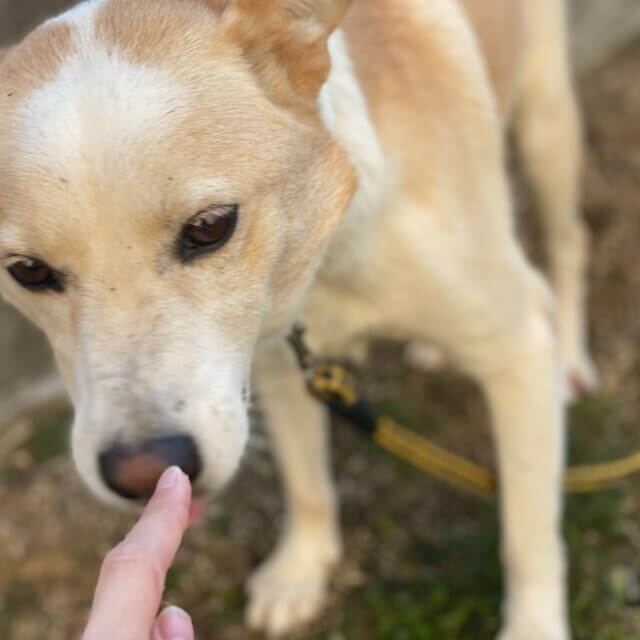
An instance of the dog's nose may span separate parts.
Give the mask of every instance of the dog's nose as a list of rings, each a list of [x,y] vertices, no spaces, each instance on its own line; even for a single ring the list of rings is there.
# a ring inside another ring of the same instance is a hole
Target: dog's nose
[[[202,469],[201,459],[195,442],[189,435],[175,435],[154,438],[134,444],[117,444],[102,453],[99,457],[100,472],[107,486],[124,498],[135,500],[150,497],[160,476],[166,468],[177,465],[194,481]]]

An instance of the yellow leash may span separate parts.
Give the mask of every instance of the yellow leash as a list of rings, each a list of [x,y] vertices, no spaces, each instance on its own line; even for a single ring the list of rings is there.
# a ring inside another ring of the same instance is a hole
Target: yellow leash
[[[306,347],[303,327],[296,325],[289,338],[305,376],[310,393],[337,414],[345,418],[382,448],[424,472],[460,489],[484,497],[495,496],[497,485],[496,476],[491,470],[441,447],[414,431],[403,426],[389,416],[376,416],[357,390],[354,378],[342,365],[335,362],[317,361]],[[567,493],[590,493],[610,488],[640,471],[640,450],[628,456],[612,461],[598,464],[574,466],[567,469],[564,486]]]
[[[374,436],[374,441],[386,450],[425,472],[461,489],[483,496],[490,496],[495,493],[497,484],[495,475],[487,468],[446,450],[420,435],[404,427],[388,417],[380,417]],[[573,494],[597,492],[611,487],[640,471],[640,451],[614,461],[597,464],[574,466],[567,469],[564,485],[565,492]]]
[[[424,472],[467,492],[486,497],[492,496],[496,490],[496,480],[494,475],[490,470],[467,459],[457,455],[435,444],[417,433],[402,426],[389,417],[384,416],[378,419],[378,425],[373,436],[374,440],[379,446]]]

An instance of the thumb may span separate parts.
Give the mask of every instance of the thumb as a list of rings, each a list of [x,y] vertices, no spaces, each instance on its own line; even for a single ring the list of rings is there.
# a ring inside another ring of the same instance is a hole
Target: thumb
[[[194,640],[194,631],[190,616],[186,612],[179,608],[175,607],[169,607],[163,611],[155,622],[151,636],[151,640]]]

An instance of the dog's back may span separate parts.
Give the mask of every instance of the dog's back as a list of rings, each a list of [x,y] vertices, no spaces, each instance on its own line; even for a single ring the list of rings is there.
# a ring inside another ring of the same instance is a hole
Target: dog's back
[[[456,0],[462,7],[472,27],[482,51],[501,114],[508,119],[517,103],[522,86],[521,75],[527,72],[527,60],[547,56],[546,64],[565,67],[567,50],[566,39],[566,0],[538,0],[531,2],[524,0]],[[396,2],[355,0],[347,24],[359,47],[368,44],[384,54],[377,46],[381,39],[361,39],[358,34],[363,32],[388,38],[392,48],[401,42],[415,39],[415,32],[404,33],[405,39],[392,41],[389,35],[389,26],[396,19],[416,13],[402,9],[403,4],[424,4],[423,0],[400,0]],[[430,3],[429,11],[439,11],[440,2]],[[427,73],[440,73],[438,65],[434,65]],[[375,50],[370,50],[367,55],[375,55]]]
[[[508,115],[516,99],[517,87],[517,80],[525,38],[526,2],[519,0],[458,0],[466,12],[477,36],[485,58],[501,112]],[[560,4],[563,0],[551,0],[556,4]]]

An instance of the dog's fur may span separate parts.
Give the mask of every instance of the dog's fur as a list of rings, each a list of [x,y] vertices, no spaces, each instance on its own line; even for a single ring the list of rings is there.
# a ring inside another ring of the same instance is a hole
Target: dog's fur
[[[282,338],[296,319],[304,315],[314,347],[323,354],[361,354],[363,338],[382,333],[436,345],[483,386],[491,409],[500,467],[507,596],[502,640],[566,640],[568,636],[564,556],[560,537],[564,372],[574,385],[594,385],[595,374],[586,351],[583,318],[585,238],[577,213],[581,131],[567,57],[565,6],[557,0],[388,0],[92,0],[45,24],[7,55],[0,68],[0,258],[8,265],[19,256],[39,257],[66,276],[65,293],[25,291],[3,269],[0,284],[3,295],[47,333],[76,408],[72,453],[82,476],[98,494],[116,501],[98,476],[96,458],[113,441],[145,437],[169,424],[196,437],[204,459],[203,487],[219,489],[236,470],[247,436],[246,386],[251,373],[269,423],[284,478],[288,510],[282,541],[273,557],[250,580],[249,624],[275,634],[309,620],[321,606],[330,568],[340,555],[335,499],[327,465],[326,412],[310,398]],[[504,160],[504,131],[511,122],[546,225],[555,297],[525,258],[515,238]],[[173,250],[182,224],[205,206],[239,203],[239,223],[233,239],[220,251],[185,265]]]

